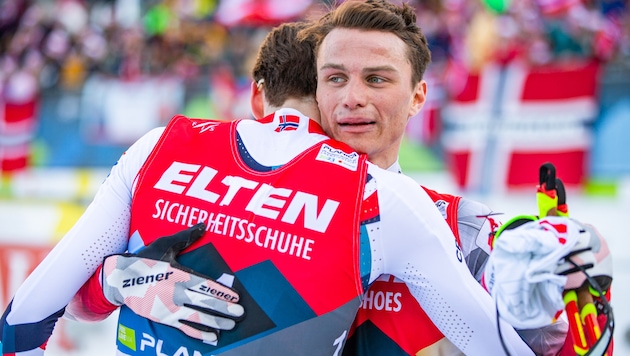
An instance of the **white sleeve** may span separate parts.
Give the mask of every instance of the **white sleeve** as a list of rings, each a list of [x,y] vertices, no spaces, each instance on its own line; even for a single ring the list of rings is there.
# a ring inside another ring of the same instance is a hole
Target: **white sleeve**
[[[477,282],[469,272],[462,254],[450,229],[431,200],[415,181],[408,177],[371,167],[370,173],[376,181],[378,194],[381,224],[380,234],[375,235],[376,250],[380,251],[379,256],[372,256],[381,259],[382,273],[392,274],[405,282],[413,295],[440,331],[466,355],[490,355],[502,350],[501,341],[497,327],[496,311],[492,298]],[[534,355],[510,325],[501,320],[501,335],[511,355]]]
[[[133,183],[140,168],[150,153],[163,131],[162,127],[148,133],[131,146],[122,156],[99,188],[94,199],[77,222],[28,277],[15,294],[10,312],[7,316],[7,322],[12,325],[39,322],[67,305],[78,290],[94,272],[107,255],[124,252],[127,246],[132,190]]]

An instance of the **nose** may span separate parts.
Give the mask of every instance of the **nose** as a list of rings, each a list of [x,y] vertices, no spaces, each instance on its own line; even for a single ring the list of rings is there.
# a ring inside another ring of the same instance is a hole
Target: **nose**
[[[345,92],[343,97],[342,102],[345,107],[349,109],[353,109],[363,107],[367,104],[367,100],[368,94],[366,86],[359,80],[349,80],[347,84],[344,88]]]

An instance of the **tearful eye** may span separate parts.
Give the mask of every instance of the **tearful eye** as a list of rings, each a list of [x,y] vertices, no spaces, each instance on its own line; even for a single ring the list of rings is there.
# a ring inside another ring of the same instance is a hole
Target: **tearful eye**
[[[385,80],[383,78],[379,77],[371,77],[367,79],[368,82],[374,84],[379,84],[384,82]]]

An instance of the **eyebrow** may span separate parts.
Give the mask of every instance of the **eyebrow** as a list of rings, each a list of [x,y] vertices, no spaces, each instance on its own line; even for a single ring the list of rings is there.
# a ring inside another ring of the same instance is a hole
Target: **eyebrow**
[[[364,73],[370,73],[383,71],[390,72],[397,72],[397,71],[393,66],[389,65],[381,65],[383,66],[378,66],[365,68],[361,71]],[[342,70],[346,70],[345,66],[341,64],[330,63],[326,63],[319,68],[319,70],[332,69]]]
[[[318,69],[321,70],[328,69],[332,69],[345,70],[345,66],[339,64],[328,63],[323,65]]]

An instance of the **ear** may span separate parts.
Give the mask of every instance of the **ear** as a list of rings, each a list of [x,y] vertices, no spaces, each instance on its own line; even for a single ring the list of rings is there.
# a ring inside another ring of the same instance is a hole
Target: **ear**
[[[409,114],[409,117],[413,117],[421,110],[423,106],[426,101],[427,88],[427,84],[425,80],[421,80],[420,82],[416,84],[412,97]]]
[[[263,91],[262,86],[259,91],[257,83],[252,81],[250,91],[250,104],[251,110],[253,115],[256,120],[263,118],[265,116],[264,114]]]

